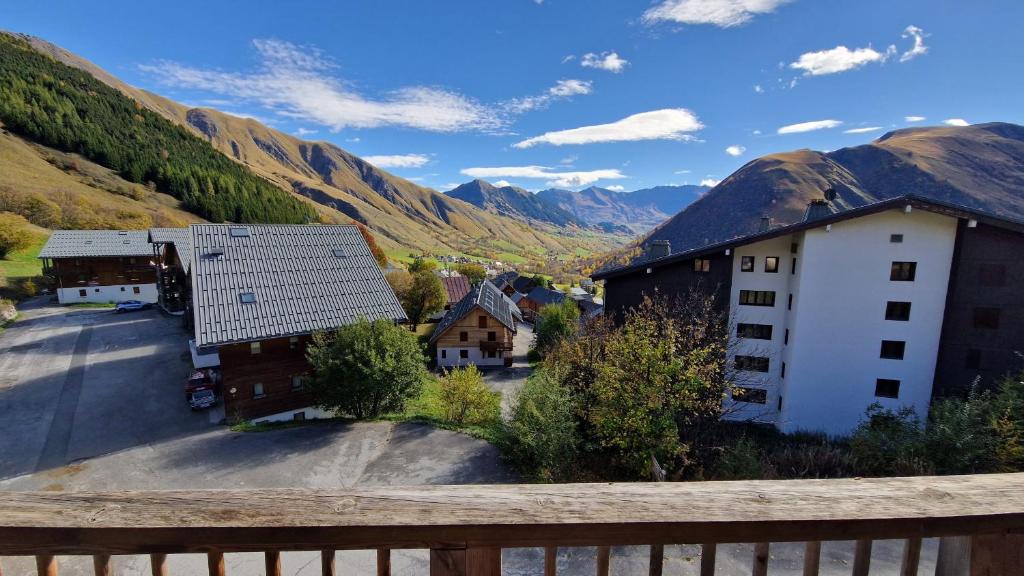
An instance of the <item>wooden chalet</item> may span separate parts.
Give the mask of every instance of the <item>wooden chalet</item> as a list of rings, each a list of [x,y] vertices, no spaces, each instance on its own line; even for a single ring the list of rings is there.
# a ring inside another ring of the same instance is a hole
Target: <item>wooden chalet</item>
[[[435,330],[429,342],[435,347],[437,365],[443,367],[472,365],[483,366],[509,366],[512,362],[513,339],[516,333],[516,320],[523,320],[518,309],[491,281],[486,280],[471,289],[445,316]]]
[[[53,280],[59,303],[64,304],[84,302],[103,303],[115,303],[130,300],[136,300],[153,303],[157,301],[157,276],[153,261],[153,247],[145,231],[85,230],[55,230],[42,248],[39,257],[43,262],[43,271]]]

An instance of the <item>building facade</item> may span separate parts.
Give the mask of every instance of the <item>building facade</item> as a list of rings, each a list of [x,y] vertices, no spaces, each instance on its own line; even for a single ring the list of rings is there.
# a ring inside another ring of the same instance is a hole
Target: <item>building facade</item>
[[[679,294],[694,288],[714,289],[729,310],[731,337],[728,356],[735,389],[724,404],[725,418],[770,423],[787,432],[803,430],[845,435],[855,428],[873,403],[892,409],[911,407],[923,419],[934,395],[962,392],[979,376],[983,385],[993,385],[999,377],[1024,367],[1017,353],[1024,350],[1024,311],[1012,293],[1024,285],[1024,267],[1010,256],[1024,248],[1024,224],[969,210],[909,196],[839,213],[810,217],[804,221],[700,249],[689,251],[594,276],[605,281],[607,311],[619,315],[648,294]]]
[[[153,263],[153,249],[145,231],[81,230],[55,230],[38,255],[43,261],[44,273],[51,277],[60,304],[85,303],[115,303],[132,300],[154,303],[158,298],[156,269]]]
[[[522,320],[517,308],[505,294],[489,281],[485,280],[471,289],[445,316],[435,330],[430,339],[431,346],[436,350],[435,359],[438,367],[449,367],[473,365],[484,367],[497,367],[511,365],[517,320]]]

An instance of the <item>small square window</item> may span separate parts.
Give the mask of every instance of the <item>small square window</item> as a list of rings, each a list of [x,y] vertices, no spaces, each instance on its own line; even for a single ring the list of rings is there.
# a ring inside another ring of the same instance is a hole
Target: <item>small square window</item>
[[[301,411],[293,414],[293,420],[296,421],[305,421],[306,419],[306,415],[305,411]]]
[[[890,237],[890,242],[893,243],[902,243],[904,238],[903,234],[891,234]]]
[[[886,306],[885,319],[893,321],[909,321],[910,317],[911,306],[911,302],[889,301]]]
[[[916,262],[902,262],[894,261],[891,265],[890,281],[914,281],[916,274]]]
[[[86,297],[87,295],[87,290],[83,289],[80,289],[79,292],[79,296],[82,297]]]
[[[900,381],[895,379],[876,379],[875,397],[890,398],[896,399],[899,395]]]
[[[125,291],[125,287],[121,287],[120,290],[122,292],[124,292]]]
[[[694,272],[702,273],[706,273],[710,271],[711,260],[706,259],[694,259]]]
[[[797,254],[798,250],[799,244],[794,242],[795,243],[791,243],[790,252],[793,254]]]
[[[459,341],[462,342],[467,342],[468,340],[468,332],[462,330],[459,334]]]
[[[488,326],[488,320],[487,316],[483,315],[482,315],[478,317],[478,328],[487,328]]]
[[[254,383],[253,386],[253,398],[260,398],[265,396],[264,387],[262,383]]]
[[[965,365],[967,369],[980,370],[981,368],[981,350],[975,349],[968,349],[967,352]]]
[[[251,292],[244,292],[239,295],[240,303],[254,303],[256,300],[255,294]]]
[[[345,250],[340,248],[337,248],[332,250],[333,257],[334,256],[340,258],[346,258],[348,254]]]
[[[460,359],[467,359],[469,358],[469,354],[468,350],[463,349],[461,350],[460,351]]]
[[[487,358],[496,358],[496,352],[492,350],[487,352]]]
[[[767,273],[777,273],[779,268],[779,258],[774,256],[770,256],[765,258],[765,264],[764,271]]]
[[[302,390],[303,386],[303,377],[300,375],[293,375],[291,381],[291,387],[292,391],[298,391]]]
[[[754,256],[741,256],[741,272],[751,272],[754,270],[755,260]]]
[[[767,400],[767,390],[754,388],[742,387],[735,387],[732,391],[732,396],[733,400],[743,402],[759,404],[765,404]]]
[[[904,341],[883,340],[881,343],[880,358],[887,359],[895,359],[900,360],[904,359],[906,342]]]
[[[497,338],[496,337],[496,331],[489,331],[487,335],[487,340],[490,342],[496,342]]]
[[[141,292],[140,287],[136,286],[134,287],[133,288],[133,293],[136,294],[140,294]]]
[[[740,338],[750,339],[771,340],[772,338],[773,326],[769,324],[761,324],[737,323],[737,337]]]
[[[1000,309],[992,307],[976,307],[973,311],[973,326],[977,329],[998,329],[1000,324]]]
[[[257,341],[253,341],[255,342],[250,342],[250,351],[252,355],[261,354],[261,342]]]

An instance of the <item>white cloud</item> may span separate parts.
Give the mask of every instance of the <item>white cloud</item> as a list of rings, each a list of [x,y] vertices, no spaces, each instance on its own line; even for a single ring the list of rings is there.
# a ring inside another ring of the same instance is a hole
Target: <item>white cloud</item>
[[[498,187],[505,187],[512,186],[512,185],[509,181],[505,180],[499,180],[491,183],[495,186]]]
[[[672,22],[682,24],[710,24],[724,28],[736,26],[746,23],[755,15],[773,12],[778,7],[789,0],[664,0],[657,5],[647,10],[643,15],[642,20],[649,24],[661,22]]]
[[[692,171],[688,169],[684,169],[682,170],[678,170],[673,173],[679,175],[684,174],[688,174],[692,172]]]
[[[957,127],[969,126],[970,124],[969,122],[961,118],[951,118],[943,121],[944,124],[951,126],[959,126]]]
[[[371,155],[361,157],[366,161],[380,168],[417,168],[426,165],[430,160],[429,155],[419,154],[407,154],[403,155]]]
[[[616,73],[621,72],[630,62],[620,57],[615,51],[611,52],[602,52],[601,54],[591,53],[584,54],[581,58],[580,65],[584,67],[594,68]]]
[[[876,131],[882,130],[882,127],[862,127],[860,128],[855,128],[844,130],[844,134],[857,134],[868,133]]]
[[[804,53],[796,61],[789,64],[789,68],[803,70],[805,76],[817,76],[837,73],[852,70],[873,62],[884,62],[892,53],[888,50],[882,54],[870,47],[851,50],[844,46],[838,46],[833,49]]]
[[[764,91],[763,87],[759,84],[753,86],[753,88],[756,93],[763,93]]]
[[[751,133],[754,135],[760,135],[762,134],[761,130],[757,129],[756,129]]]
[[[916,122],[920,122],[926,120],[926,117],[922,116],[905,116],[904,118],[905,122],[912,123]]]
[[[528,148],[538,144],[562,145],[651,140],[691,140],[695,138],[687,133],[698,131],[704,127],[694,113],[686,108],[657,110],[635,114],[612,123],[588,126],[564,130],[548,132],[540,136],[529,138],[513,145],[517,148]]]
[[[737,157],[741,155],[746,151],[745,147],[738,145],[732,145],[724,149],[726,153],[731,156]]]
[[[916,57],[927,53],[928,47],[924,45],[924,37],[928,36],[923,30],[913,25],[909,25],[904,31],[902,35],[903,38],[913,38],[913,46],[899,57],[899,62],[906,62]]]
[[[348,138],[344,141],[352,143],[357,143],[361,141],[361,138],[357,137],[351,137],[353,138]]]
[[[806,122],[789,125],[778,128],[777,134],[787,134],[800,133],[824,129],[834,128],[842,125],[843,121],[833,120],[823,120]]]
[[[160,82],[175,87],[197,89],[258,103],[284,116],[315,122],[335,130],[346,128],[371,128],[385,126],[401,126],[437,132],[449,132],[496,129],[504,124],[496,112],[468,97],[447,89],[423,86],[402,87],[377,97],[370,97],[356,92],[342,80],[331,75],[334,65],[318,50],[278,40],[254,40],[253,44],[260,58],[260,66],[256,71],[243,73],[197,68],[166,61],[141,66],[141,70],[154,74]]]
[[[302,137],[310,135],[317,134],[318,132],[317,130],[302,128],[304,127],[299,127],[295,132],[296,135]]]
[[[718,185],[721,181],[721,180],[710,178],[705,178],[700,181],[700,185],[703,186],[713,187]]]
[[[513,99],[504,103],[504,109],[514,113],[521,113],[543,108],[547,106],[554,100],[567,99],[577,95],[591,94],[593,84],[589,81],[574,79],[561,79],[541,95]]]
[[[577,155],[572,155],[561,159],[559,162],[559,164],[567,166],[574,164],[579,158]]]
[[[460,173],[475,178],[512,178],[545,179],[548,186],[567,187],[576,187],[585,186],[604,179],[621,179],[627,177],[617,169],[603,169],[587,171],[559,171],[549,167],[533,165],[529,166],[491,167],[478,167],[462,169]]]
[[[625,187],[621,185],[608,185],[610,186],[606,186],[606,189],[617,192],[623,192],[625,189]]]
[[[566,56],[561,60],[561,64],[565,64],[574,60],[575,60],[576,56],[571,54]]]

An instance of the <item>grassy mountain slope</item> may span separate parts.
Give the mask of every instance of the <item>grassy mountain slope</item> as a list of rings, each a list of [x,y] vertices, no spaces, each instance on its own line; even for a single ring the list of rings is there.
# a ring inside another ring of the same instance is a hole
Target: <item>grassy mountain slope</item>
[[[749,162],[684,210],[650,233],[646,239],[670,239],[673,251],[700,246],[756,231],[761,217],[768,216],[776,223],[791,223],[800,220],[809,200],[821,198],[826,188],[836,189],[838,207],[850,208],[908,193],[913,193],[1013,217],[1024,217],[1024,127],[1003,123],[991,123],[962,127],[916,128],[891,132],[869,144],[824,153],[807,150],[768,155]]]
[[[624,225],[639,233],[645,232],[663,222],[687,205],[708,188],[701,186],[661,186],[630,192],[620,192],[598,187],[590,187],[579,192],[557,189],[543,190],[536,195],[545,201],[558,206],[590,225],[609,223],[620,226]]]
[[[280,188],[298,195],[316,210],[318,217],[327,222],[361,221],[374,230],[382,244],[390,250],[400,247],[429,251],[482,253],[496,248],[513,249],[521,253],[572,252],[578,248],[601,250],[616,245],[618,239],[589,232],[567,231],[556,226],[532,226],[493,214],[385,172],[330,143],[306,141],[268,127],[256,121],[205,108],[190,108],[155,94],[128,85],[83,58],[37,38],[27,38],[35,49],[69,65],[83,70],[152,111],[204,138],[217,150]]]
[[[571,213],[555,204],[548,202],[543,198],[528,191],[514,186],[495,186],[481,179],[476,179],[459,186],[447,192],[446,196],[462,200],[493,213],[526,221],[537,221],[546,222],[558,226],[581,225],[584,224]]]

